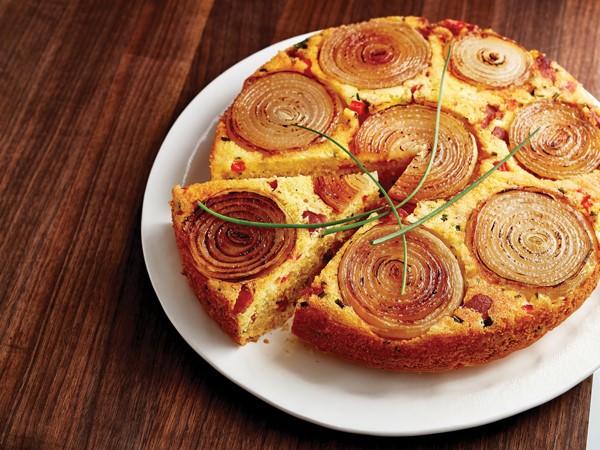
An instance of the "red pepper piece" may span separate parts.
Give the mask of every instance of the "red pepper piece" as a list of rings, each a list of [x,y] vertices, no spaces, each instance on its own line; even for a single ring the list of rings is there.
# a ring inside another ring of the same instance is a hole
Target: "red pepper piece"
[[[231,165],[231,170],[234,172],[242,172],[246,170],[246,167],[244,161],[240,160],[235,160]]]

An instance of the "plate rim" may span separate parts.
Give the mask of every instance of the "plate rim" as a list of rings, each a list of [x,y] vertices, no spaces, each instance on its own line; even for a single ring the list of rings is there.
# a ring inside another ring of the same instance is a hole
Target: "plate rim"
[[[286,405],[240,377],[236,374],[232,374],[227,365],[220,361],[215,361],[211,354],[201,347],[192,339],[188,330],[183,328],[173,312],[171,304],[161,295],[163,288],[154,270],[149,235],[150,214],[154,199],[152,195],[154,188],[153,182],[159,177],[160,165],[170,147],[171,142],[177,138],[177,133],[186,128],[187,122],[195,122],[189,116],[194,112],[202,98],[226,80],[236,78],[241,81],[240,74],[249,71],[248,75],[269,59],[268,56],[305,39],[319,31],[315,31],[289,38],[271,45],[241,60],[222,73],[205,86],[186,106],[172,124],[157,153],[147,180],[143,199],[140,230],[144,260],[151,283],[163,310],[178,333],[194,351],[216,370],[228,379],[254,396],[284,412],[305,421],[338,431],[361,434],[383,436],[413,436],[434,434],[471,428],[495,422],[538,406],[559,396],[584,380],[600,367],[600,359],[566,383],[561,384],[535,400],[522,405],[461,424],[431,426],[413,430],[402,430],[371,426],[348,426],[334,420],[317,419],[312,415]],[[600,285],[592,295],[596,297],[593,304],[586,309],[594,308],[597,316],[600,309]],[[200,144],[197,143],[190,156],[187,148],[188,158],[187,165]],[[239,354],[243,349],[235,348],[232,352]],[[204,135],[211,135],[214,130],[206,130]],[[176,270],[180,272],[180,263],[178,259]],[[467,371],[472,368],[463,368],[458,371]],[[180,280],[189,288],[185,280]],[[171,186],[164,187],[170,191]],[[527,352],[527,348],[519,352]]]

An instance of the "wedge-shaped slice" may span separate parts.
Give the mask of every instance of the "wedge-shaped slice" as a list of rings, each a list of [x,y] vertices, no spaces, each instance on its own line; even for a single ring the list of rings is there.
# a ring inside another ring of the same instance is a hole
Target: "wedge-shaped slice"
[[[173,224],[184,273],[191,287],[205,309],[234,340],[241,345],[256,340],[266,332],[284,323],[294,310],[294,303],[301,291],[325,265],[326,261],[350,234],[338,233],[322,237],[321,228],[283,228],[251,226],[223,220],[199,207],[198,201],[224,216],[254,222],[300,224],[317,224],[345,218],[368,210],[378,197],[378,188],[365,174],[344,176],[264,178],[241,180],[217,180],[185,187],[175,186],[171,203]]]

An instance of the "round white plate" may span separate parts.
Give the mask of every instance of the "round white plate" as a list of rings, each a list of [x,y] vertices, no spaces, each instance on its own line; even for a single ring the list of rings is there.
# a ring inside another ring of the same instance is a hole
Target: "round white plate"
[[[177,330],[195,351],[225,376],[259,398],[297,417],[334,429],[366,434],[398,436],[427,434],[462,429],[492,422],[534,407],[558,396],[588,377],[600,364],[600,289],[574,314],[563,324],[532,346],[499,361],[477,368],[466,368],[443,374],[394,373],[366,368],[341,361],[312,350],[300,343],[286,330],[277,330],[258,342],[238,348],[205,313],[181,274],[181,265],[171,225],[169,202],[173,185],[205,181],[209,179],[208,156],[217,119],[240,91],[244,79],[277,52],[305,39],[308,34],[278,43],[251,56],[227,70],[196,96],[173,125],[158,154],[148,180],[144,200],[141,227],[143,249],[148,272],[158,297],[167,315]]]

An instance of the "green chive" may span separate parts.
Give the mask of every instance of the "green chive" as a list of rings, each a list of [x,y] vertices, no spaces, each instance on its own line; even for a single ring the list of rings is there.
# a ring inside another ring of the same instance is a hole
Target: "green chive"
[[[299,124],[293,124],[293,126],[313,132],[329,140],[350,157],[359,167],[377,186],[391,208],[392,213],[394,214],[400,229],[402,229],[402,221],[392,200],[384,188],[378,181],[364,166],[360,161],[360,160],[341,144],[331,137],[317,130],[312,129]],[[404,266],[401,292],[402,296],[405,293],[408,267],[406,262],[407,258],[407,247],[406,238],[402,237],[403,247],[403,254],[405,263]]]
[[[455,196],[439,207],[419,220],[395,232],[383,237],[377,239],[371,242],[374,245],[380,244],[396,237],[404,235],[407,232],[419,226],[438,214],[445,209],[453,204],[485,180],[503,164],[507,161],[531,139],[539,130],[539,127],[527,137],[513,150],[477,180]]]

